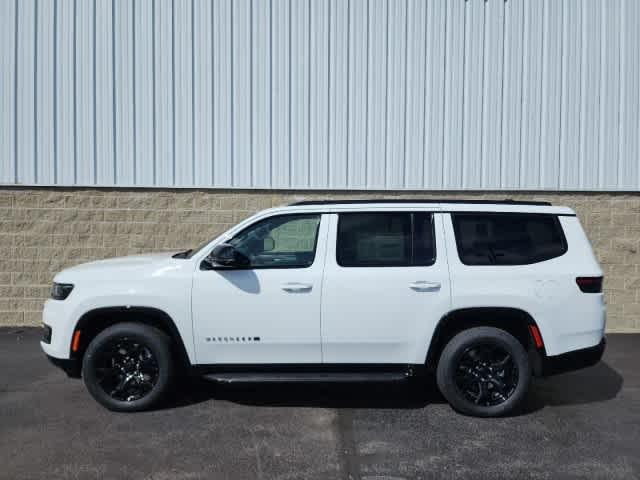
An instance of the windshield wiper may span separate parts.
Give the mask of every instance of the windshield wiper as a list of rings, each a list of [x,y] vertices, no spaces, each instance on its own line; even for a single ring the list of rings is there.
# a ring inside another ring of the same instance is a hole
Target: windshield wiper
[[[193,251],[193,249],[189,249],[184,251],[176,253],[177,254],[172,255],[172,258],[183,259],[188,258],[189,254]]]

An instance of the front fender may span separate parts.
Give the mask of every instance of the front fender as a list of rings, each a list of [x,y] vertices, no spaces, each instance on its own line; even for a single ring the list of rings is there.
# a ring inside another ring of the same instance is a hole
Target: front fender
[[[75,288],[65,301],[47,300],[43,312],[43,322],[51,327],[52,331],[50,344],[41,343],[43,350],[51,357],[62,359],[69,358],[73,334],[81,319],[91,312],[115,310],[123,310],[152,309],[164,312],[171,320],[184,345],[186,353],[191,363],[195,361],[191,316],[191,276],[185,274],[171,279],[160,277],[131,281],[101,283],[97,282],[74,282]]]

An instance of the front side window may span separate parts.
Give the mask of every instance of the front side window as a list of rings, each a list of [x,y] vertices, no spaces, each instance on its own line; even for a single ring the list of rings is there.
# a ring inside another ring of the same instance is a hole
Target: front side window
[[[461,261],[467,265],[525,265],[543,261],[563,255],[567,250],[566,241],[560,224],[556,216],[543,214],[478,213],[454,213],[452,217],[458,251]]]
[[[250,268],[303,268],[311,266],[314,260],[321,214],[304,214],[302,215],[282,215],[267,218],[248,227],[231,239],[228,243],[250,260]]]
[[[344,267],[426,266],[434,264],[435,259],[435,247],[433,229],[433,219],[431,213],[413,213],[409,212],[385,213],[371,212],[373,213],[348,213],[340,214],[338,223],[337,244],[337,263]]]

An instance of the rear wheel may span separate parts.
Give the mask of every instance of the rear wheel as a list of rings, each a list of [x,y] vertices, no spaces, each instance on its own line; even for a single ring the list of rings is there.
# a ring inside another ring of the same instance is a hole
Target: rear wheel
[[[91,395],[106,408],[116,411],[137,411],[149,409],[157,405],[168,391],[173,377],[174,366],[171,355],[170,338],[163,332],[147,325],[132,323],[122,323],[111,326],[100,333],[90,343],[84,356],[82,372],[84,381]]]
[[[531,371],[526,351],[520,342],[506,331],[491,327],[477,327],[463,331],[452,338],[442,351],[437,370],[437,380],[439,389],[454,409],[469,415],[487,417],[501,416],[510,413],[522,403],[528,389],[531,378]]]

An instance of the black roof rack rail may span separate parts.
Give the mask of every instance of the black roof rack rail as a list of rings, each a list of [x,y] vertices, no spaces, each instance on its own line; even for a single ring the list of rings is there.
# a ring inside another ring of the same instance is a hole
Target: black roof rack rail
[[[551,206],[551,202],[539,201],[518,201],[510,199],[500,200],[472,200],[450,199],[385,199],[363,200],[346,199],[344,200],[310,200],[291,203],[289,206],[324,205],[343,204],[366,204],[375,203],[388,204],[419,203],[429,204],[438,203],[463,204],[486,204],[509,205],[547,206]]]

